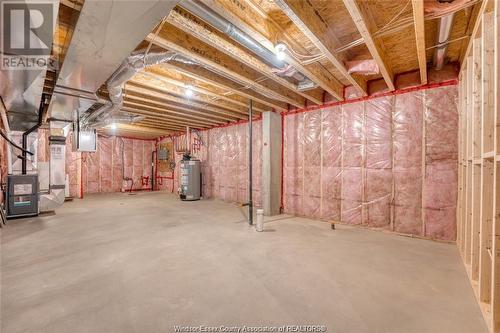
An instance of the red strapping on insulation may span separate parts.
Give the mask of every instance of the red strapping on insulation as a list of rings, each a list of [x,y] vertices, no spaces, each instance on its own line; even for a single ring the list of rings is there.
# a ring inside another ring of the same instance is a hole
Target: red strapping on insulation
[[[458,79],[454,79],[436,83],[432,83],[425,85],[401,89],[362,97],[350,100],[331,102],[321,105],[312,106],[307,108],[295,110],[294,111],[282,112],[282,114],[287,115],[292,115],[298,113],[313,111],[324,108],[332,106],[341,105],[360,102],[376,98],[387,96],[409,93],[410,92],[429,89],[440,87],[456,85],[458,84]]]
[[[451,240],[455,238],[455,215],[457,191],[457,91],[454,80],[444,83],[417,87],[341,103],[331,103],[329,107],[317,107],[282,115],[285,120],[283,183],[284,212],[292,214],[378,228],[435,239]]]

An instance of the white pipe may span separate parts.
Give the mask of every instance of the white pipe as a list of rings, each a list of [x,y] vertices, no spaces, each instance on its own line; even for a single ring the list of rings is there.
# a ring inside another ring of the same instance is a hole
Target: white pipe
[[[7,139],[12,140],[10,128],[7,117],[5,105],[4,104],[2,100],[0,103],[0,113],[1,117],[6,133]],[[8,174],[12,174],[13,173],[12,166],[12,148],[9,143],[8,145],[7,143],[7,162]]]
[[[440,18],[438,26],[437,41],[438,46],[436,48],[434,54],[434,58],[433,62],[436,70],[441,70],[443,67],[448,46],[448,41],[450,37],[451,33],[452,23],[453,23],[454,13],[448,15]]]
[[[262,209],[257,209],[256,214],[257,217],[256,222],[256,231],[261,232],[263,231],[263,220],[264,210]]]
[[[189,154],[190,152],[191,145],[190,142],[190,130],[189,126],[186,126],[186,150]]]

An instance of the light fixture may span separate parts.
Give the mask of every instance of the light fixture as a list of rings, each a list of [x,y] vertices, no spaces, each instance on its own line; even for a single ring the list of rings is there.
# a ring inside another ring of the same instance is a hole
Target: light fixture
[[[287,48],[286,44],[282,43],[283,42],[279,42],[275,45],[274,49],[275,47],[276,56],[278,60],[284,60],[285,58]]]
[[[117,127],[116,123],[111,123],[110,125],[110,129],[115,130]]]
[[[193,86],[191,85],[186,85],[185,88],[185,94],[188,98],[192,96],[193,94]]]

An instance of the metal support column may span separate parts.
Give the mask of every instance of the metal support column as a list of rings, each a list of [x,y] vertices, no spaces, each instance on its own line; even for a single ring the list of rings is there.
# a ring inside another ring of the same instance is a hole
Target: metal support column
[[[252,156],[253,124],[252,125],[253,118],[253,102],[250,98],[249,103],[249,123],[248,127],[249,131],[249,153],[248,151],[249,157],[249,199],[248,208],[249,206],[248,213],[249,217],[248,218],[249,225],[253,225],[253,211],[252,188]]]

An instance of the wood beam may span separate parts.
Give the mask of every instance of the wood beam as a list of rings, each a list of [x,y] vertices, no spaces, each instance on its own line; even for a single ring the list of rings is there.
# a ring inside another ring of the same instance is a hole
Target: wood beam
[[[250,89],[248,89],[234,82],[227,78],[210,71],[202,66],[194,65],[190,65],[174,61],[162,64],[162,66],[179,72],[189,77],[211,85],[220,89],[226,90],[231,93],[263,104],[282,112],[287,110],[287,104],[284,102],[271,99],[260,94]]]
[[[424,0],[412,0],[412,4],[414,24],[416,43],[417,53],[420,72],[421,84],[427,84],[427,62],[426,58],[425,37],[424,11]]]
[[[211,113],[216,114],[227,116],[239,119],[246,119],[247,117],[242,114],[224,110],[207,105],[198,103],[193,101],[189,101],[183,98],[168,94],[160,89],[154,89],[150,87],[134,82],[129,81],[126,85],[126,91],[132,91],[148,95],[157,96],[161,96],[162,99],[167,100],[178,103],[184,105],[188,107],[194,107],[198,109],[210,111]]]
[[[316,94],[311,91],[300,91],[295,83],[289,81],[283,77],[279,76],[273,71],[274,69],[263,61],[259,59],[243,47],[230,41],[217,30],[213,28],[185,10],[176,7],[170,13],[167,19],[171,24],[202,41],[207,44],[239,61],[278,84],[308,99],[317,104],[322,104],[322,93]],[[343,88],[339,85],[337,91],[341,92]]]
[[[347,80],[365,96],[367,95],[367,81],[361,78],[356,78],[348,73],[347,69],[344,64],[344,59],[339,58],[334,54],[334,50],[340,45],[335,45],[336,36],[333,36],[333,32],[318,12],[309,1],[281,0],[275,0],[275,2],[289,18],[302,32],[326,57]],[[336,98],[342,100],[344,96],[337,96],[329,91]],[[289,62],[291,57],[287,57]]]
[[[147,40],[152,41],[157,45],[164,48],[178,53],[192,59],[202,65],[206,66],[219,73],[235,81],[256,89],[260,92],[265,92],[275,96],[276,99],[284,101],[297,107],[303,107],[305,104],[305,98],[293,91],[282,86],[277,83],[272,81],[228,55],[186,33],[180,29],[166,22],[163,28],[156,37],[152,34],[148,35]]]
[[[473,16],[477,9],[477,14],[471,34],[468,40],[468,43],[464,53],[461,54],[460,59],[460,64],[462,64],[464,60],[468,57],[471,52],[473,41],[475,37],[480,29],[481,25],[481,19],[483,15],[486,11],[489,1],[488,0],[484,0],[480,5],[480,7],[477,6],[480,4],[476,4],[472,13],[471,19],[475,18]],[[463,66],[462,65],[461,69],[465,67]]]
[[[192,94],[190,98],[185,97],[186,83],[174,80],[146,71],[135,75],[130,81],[138,83],[146,87],[150,87],[155,89],[164,91],[164,92],[178,96],[180,98],[184,98],[189,101],[194,101],[209,104],[215,107],[238,113],[245,114],[248,112],[247,108],[239,105],[235,105],[224,100],[213,100],[211,97],[199,92],[200,89],[197,89],[193,86],[192,90],[198,92]]]
[[[117,124],[117,129],[120,130],[132,132],[138,132],[142,133],[146,135],[151,135],[160,136],[166,133],[166,131],[147,127],[128,124]]]
[[[131,92],[129,91],[125,97],[125,101],[135,103],[138,105],[157,109],[159,111],[178,115],[195,119],[203,120],[208,122],[233,121],[238,119],[238,118],[227,116],[222,116],[217,114],[213,114],[209,111],[204,110],[191,107],[188,108],[181,104],[162,99],[161,97],[135,92]]]
[[[343,0],[345,6],[354,22],[366,45],[372,56],[377,63],[379,67],[381,73],[387,86],[391,91],[395,90],[394,81],[394,77],[392,71],[387,64],[386,57],[382,49],[373,38],[364,16],[361,11],[356,1],[357,0]]]
[[[192,90],[204,95],[206,95],[213,99],[217,101],[223,101],[243,107],[247,110],[248,108],[248,100],[234,94],[225,94],[219,91],[214,90],[212,86],[206,87],[207,85],[194,80],[194,79],[181,74],[183,80],[176,79],[166,71],[160,68],[147,68],[145,71],[152,75],[156,76],[162,80],[180,87],[186,87],[186,84],[192,83]],[[256,102],[254,104],[254,110],[260,112],[271,111],[270,107],[262,105]]]
[[[154,120],[149,119],[145,119],[140,122],[140,123],[151,127],[162,128],[176,129],[179,130],[183,129],[187,126],[198,129],[202,129],[202,127],[193,124],[192,126],[188,124],[165,123],[160,123]]]
[[[148,108],[137,107],[132,105],[125,104],[122,110],[132,114],[137,115],[144,116],[148,118],[153,119],[160,121],[165,121],[182,124],[189,123],[195,124],[208,127],[219,123],[197,121],[192,119],[179,117],[169,116],[163,115],[156,112],[152,111]]]
[[[173,108],[161,106],[161,104],[149,103],[144,102],[140,97],[138,102],[135,98],[126,97],[125,102],[127,106],[132,107],[138,109],[147,109],[151,111],[151,115],[156,115],[164,117],[168,117],[172,119],[178,119],[182,120],[185,119],[193,121],[197,121],[203,123],[216,124],[228,121],[229,120],[223,119],[217,119],[217,120],[205,117],[195,116],[191,114],[184,111],[178,111],[173,109]]]

